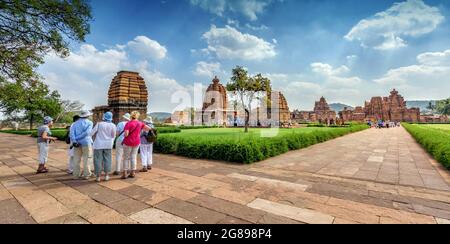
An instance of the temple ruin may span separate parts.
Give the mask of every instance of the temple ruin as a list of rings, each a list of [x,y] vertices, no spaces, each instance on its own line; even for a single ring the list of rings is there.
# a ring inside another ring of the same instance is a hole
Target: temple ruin
[[[295,110],[291,115],[292,120],[296,121],[297,122],[316,122],[329,125],[334,124],[336,123],[337,115],[335,111],[330,108],[325,98],[323,97],[322,96],[320,100],[315,102],[314,110],[312,111],[301,111]]]
[[[365,106],[362,111],[362,107],[358,107],[354,110],[345,109],[339,113],[341,118],[347,121],[357,121],[361,122],[383,120],[387,121],[400,122],[420,122],[421,117],[419,108],[407,108],[406,102],[396,89],[391,92],[389,97],[374,97],[369,101],[365,102]]]
[[[227,91],[225,87],[221,83],[217,76],[212,80],[212,82],[207,89],[205,95],[203,102],[202,113],[202,124],[217,125],[227,125],[227,114],[228,102]]]
[[[148,92],[146,84],[143,78],[137,72],[123,71],[119,71],[110,84],[108,95],[108,106],[100,106],[93,109],[93,120],[96,122],[101,121],[105,112],[112,112],[114,116],[113,120],[114,124],[119,122],[124,114],[134,111],[138,111],[145,117],[147,113],[148,99]]]

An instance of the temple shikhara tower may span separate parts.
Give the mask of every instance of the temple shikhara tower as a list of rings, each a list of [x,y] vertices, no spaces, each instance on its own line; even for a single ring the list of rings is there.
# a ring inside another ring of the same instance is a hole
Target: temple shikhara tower
[[[120,71],[113,79],[110,86],[108,94],[108,105],[97,107],[93,109],[93,119],[97,122],[102,120],[103,114],[109,111],[114,114],[114,123],[118,123],[121,119],[123,115],[132,111],[139,111],[144,118],[147,114],[148,98],[148,92],[146,84],[143,78],[136,72],[124,71]]]
[[[389,97],[373,97],[370,102],[366,102],[365,106],[366,118],[369,120],[376,120],[380,119],[398,122],[419,122],[420,118],[420,109],[416,108],[407,109],[406,102],[403,97],[399,95],[398,91],[394,89],[391,93]]]
[[[281,92],[277,92],[278,100],[278,105],[277,103],[276,107],[272,108],[271,111],[272,114],[277,113],[279,117],[278,118],[279,125],[280,124],[289,123],[291,120],[291,114],[289,108],[288,103],[285,97]]]
[[[215,124],[218,125],[227,125],[227,114],[228,102],[227,91],[225,87],[221,83],[217,76],[212,80],[212,82],[207,89],[205,95],[202,110],[202,124],[207,124],[211,125]]]
[[[365,107],[356,107],[356,110],[345,109],[339,113],[341,118],[346,121],[357,121],[361,122],[383,120],[387,121],[400,122],[419,122],[421,118],[420,108],[407,108],[406,102],[402,96],[400,95],[398,91],[394,89],[391,93],[389,97],[372,97],[370,101],[365,102]]]

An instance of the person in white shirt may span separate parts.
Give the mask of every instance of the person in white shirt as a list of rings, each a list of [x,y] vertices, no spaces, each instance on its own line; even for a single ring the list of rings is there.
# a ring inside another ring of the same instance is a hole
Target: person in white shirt
[[[68,163],[68,168],[67,173],[71,175],[73,174],[74,168],[74,148],[71,142],[70,141],[70,131],[72,127],[73,126],[69,126],[68,130],[69,132],[69,147],[68,154],[69,158]],[[73,123],[74,123],[80,119],[79,115],[75,115],[73,118]]]
[[[114,141],[116,134],[116,126],[112,122],[113,118],[113,114],[110,112],[106,112],[103,117],[103,122],[99,122],[94,128],[91,134],[95,139],[93,144],[94,154],[94,163],[96,179],[97,183],[101,181],[102,172],[105,172],[105,181],[109,181],[109,173],[111,172],[112,164],[112,150]]]
[[[114,175],[120,175],[122,171],[121,168],[124,158],[123,156],[124,150],[122,143],[124,139],[124,129],[126,125],[131,119],[131,115],[128,113],[122,117],[123,121],[118,124],[117,127],[116,133],[118,138],[117,137],[116,144],[116,166],[115,170]]]
[[[140,152],[141,160],[143,168],[140,172],[147,172],[152,169],[153,161],[153,142],[149,142],[147,139],[147,136],[149,132],[142,130],[141,133],[140,139],[141,143],[140,148]],[[155,129],[153,122],[152,117],[149,117],[143,122],[153,130]]]

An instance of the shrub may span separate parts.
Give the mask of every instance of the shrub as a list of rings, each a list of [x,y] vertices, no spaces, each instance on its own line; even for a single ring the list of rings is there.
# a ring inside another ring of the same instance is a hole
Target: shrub
[[[158,134],[165,134],[176,133],[180,133],[181,131],[181,129],[180,128],[172,127],[157,127],[157,130]]]
[[[419,125],[408,124],[404,123],[403,125],[410,134],[431,154],[445,167],[450,170],[450,134],[446,132],[441,130]]]
[[[199,134],[184,134],[181,136],[170,134],[161,136],[158,141],[154,146],[155,152],[166,154],[173,154],[198,159],[209,159],[248,164],[260,161],[283,154],[291,150],[296,150],[300,149],[354,132],[363,130],[369,128],[363,125],[343,128],[321,129],[305,132],[299,133],[294,131],[291,133],[283,134],[273,138],[264,138],[254,135],[250,135],[242,137],[210,137]]]

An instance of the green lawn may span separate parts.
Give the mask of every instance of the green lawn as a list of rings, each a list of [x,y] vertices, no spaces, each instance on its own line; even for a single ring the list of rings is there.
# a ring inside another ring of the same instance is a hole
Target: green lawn
[[[447,168],[450,169],[450,125],[438,125],[420,124],[422,125],[414,124],[410,124],[404,123],[403,125],[414,138],[431,154],[441,163]]]
[[[427,124],[425,125],[420,125],[423,126],[431,128],[436,129],[437,129],[448,132],[450,133],[450,124]]]
[[[196,137],[207,137],[212,138],[212,137],[220,139],[236,139],[236,140],[248,138],[261,137],[262,133],[268,133],[272,132],[277,133],[276,136],[282,136],[290,134],[305,133],[310,133],[314,131],[319,131],[334,130],[330,128],[309,128],[287,129],[279,129],[278,131],[270,129],[261,129],[253,128],[249,129],[249,133],[244,133],[244,128],[215,128],[213,129],[208,129],[186,130],[182,130],[180,134],[171,135],[169,136],[185,137],[183,136]]]
[[[279,129],[278,132],[270,129],[250,129],[249,133],[244,133],[244,129],[238,128],[219,128],[188,130],[184,130],[180,133],[174,134],[164,134],[159,136],[158,141],[155,145],[155,151],[159,153],[172,154],[199,159],[209,159],[240,163],[251,163],[261,161],[287,152],[291,150],[295,150],[303,148],[354,132],[360,131],[369,128],[364,125],[354,125],[354,126],[339,128],[310,128],[288,129]],[[271,131],[275,133],[270,136]]]

